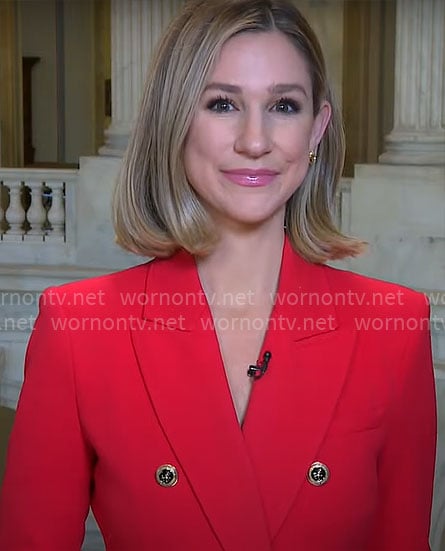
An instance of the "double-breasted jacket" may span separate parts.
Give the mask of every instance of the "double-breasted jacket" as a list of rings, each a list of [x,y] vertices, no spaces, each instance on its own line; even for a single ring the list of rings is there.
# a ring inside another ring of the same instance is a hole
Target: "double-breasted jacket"
[[[111,275],[49,289],[41,297],[40,313],[27,351],[25,377],[9,447],[7,465],[0,502],[0,549],[7,551],[79,551],[84,534],[84,523],[90,504],[109,551],[427,551],[435,443],[435,409],[427,305],[424,296],[408,289],[303,260],[286,240],[275,302],[260,356],[267,350],[272,354],[266,374],[254,382],[244,422],[239,425],[221,357],[210,307],[201,287],[194,258],[184,252]]]

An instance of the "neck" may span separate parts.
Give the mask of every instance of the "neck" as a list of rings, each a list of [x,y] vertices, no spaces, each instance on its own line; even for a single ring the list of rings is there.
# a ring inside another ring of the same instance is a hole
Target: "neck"
[[[227,230],[223,232],[217,245],[210,255],[197,260],[198,270],[205,292],[214,294],[223,293],[250,293],[255,296],[259,296],[265,293],[269,294],[275,292],[278,280],[284,243],[284,233],[282,221],[278,224],[263,225],[250,231],[236,232]]]

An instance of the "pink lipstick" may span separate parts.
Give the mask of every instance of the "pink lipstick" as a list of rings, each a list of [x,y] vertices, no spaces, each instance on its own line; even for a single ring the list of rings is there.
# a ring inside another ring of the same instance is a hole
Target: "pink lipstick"
[[[249,187],[260,187],[269,185],[279,173],[269,169],[232,169],[234,170],[223,171],[223,173],[227,179],[239,185]]]

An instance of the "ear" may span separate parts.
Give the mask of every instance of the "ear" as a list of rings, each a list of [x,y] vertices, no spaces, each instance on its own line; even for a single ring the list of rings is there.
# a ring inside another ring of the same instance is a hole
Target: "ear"
[[[332,115],[332,109],[330,103],[326,101],[323,101],[317,114],[315,117],[313,124],[310,142],[310,149],[315,151],[325,132]]]

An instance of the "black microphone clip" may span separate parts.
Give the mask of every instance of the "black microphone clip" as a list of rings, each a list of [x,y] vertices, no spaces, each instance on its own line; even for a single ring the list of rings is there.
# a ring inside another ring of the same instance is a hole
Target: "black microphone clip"
[[[249,365],[247,372],[247,375],[254,378],[254,380],[260,379],[266,372],[268,367],[269,362],[271,358],[271,352],[265,351],[262,361],[258,361],[256,365]]]

